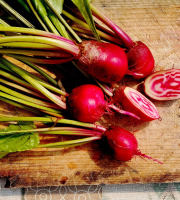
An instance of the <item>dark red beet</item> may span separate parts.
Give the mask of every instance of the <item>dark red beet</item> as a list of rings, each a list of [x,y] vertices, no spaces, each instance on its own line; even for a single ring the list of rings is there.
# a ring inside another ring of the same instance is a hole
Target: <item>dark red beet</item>
[[[68,103],[69,109],[74,118],[82,122],[94,122],[100,119],[104,113],[106,108],[106,103],[104,99],[104,94],[101,89],[97,86],[90,84],[85,84],[87,85],[82,85],[73,89],[71,93],[68,98]]]
[[[96,78],[96,79],[106,83],[112,83],[120,81],[124,76],[127,72],[128,66],[127,57],[123,49],[116,45],[110,43],[106,43],[95,41],[83,41],[80,45],[81,51],[82,49],[82,54],[80,58],[76,62],[79,68],[80,68],[87,73]]]
[[[138,144],[136,139],[134,135],[128,131],[122,128],[115,126],[111,126],[110,129],[105,132],[105,135],[108,141],[108,143],[112,149],[113,150],[115,159],[122,161],[126,161],[130,160],[135,156],[137,152]]]
[[[149,75],[153,72],[154,68],[154,59],[152,54],[148,47],[143,43],[141,41],[137,41],[135,46],[131,47],[127,53],[128,61],[128,66],[129,70],[128,74],[132,75],[133,77],[138,79],[143,78]]]
[[[116,126],[111,126],[104,134],[110,147],[113,151],[115,159],[122,161],[127,161],[131,160],[134,156],[139,156],[142,158],[147,158],[162,164],[161,162],[148,156],[144,154],[143,155],[139,149],[138,151],[138,144],[137,140],[133,134],[126,130],[120,127]]]

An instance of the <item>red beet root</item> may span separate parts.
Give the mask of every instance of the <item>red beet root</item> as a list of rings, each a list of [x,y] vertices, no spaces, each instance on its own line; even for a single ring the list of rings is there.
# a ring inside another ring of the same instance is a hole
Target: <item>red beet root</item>
[[[167,100],[172,100],[179,99],[180,97],[180,69],[168,69],[170,70],[166,70],[158,71],[154,73],[148,77],[146,79],[144,82],[144,90],[147,95],[153,99],[162,101]]]
[[[94,85],[88,84],[84,85],[82,85],[73,89],[71,93],[68,98],[68,103],[71,114],[78,120],[84,122],[94,122],[100,119],[104,113],[106,108],[106,103],[104,99],[104,94],[100,88]]]
[[[127,161],[132,159],[137,152],[138,144],[136,139],[135,136],[126,130],[116,126],[111,126],[111,128],[105,132],[105,136],[107,137],[108,143],[113,150],[115,159],[122,161]]]
[[[128,61],[128,67],[129,69],[128,74],[132,75],[133,77],[138,79],[143,78],[149,75],[153,72],[154,68],[154,59],[152,54],[148,47],[143,43],[141,41],[137,41],[139,42],[136,42],[135,46],[131,47],[127,53]]]
[[[123,49],[116,45],[108,43],[104,43],[95,41],[85,41],[80,45],[82,52],[82,53],[81,57],[77,60],[77,64],[79,68],[80,68],[87,73],[96,78],[96,79],[106,83],[112,83],[120,81],[124,76],[127,72],[128,66],[127,57]]]
[[[122,161],[127,161],[131,160],[134,156],[139,156],[143,158],[147,158],[162,164],[162,163],[157,160],[150,157],[144,154],[143,155],[139,149],[138,151],[138,144],[137,140],[133,134],[126,130],[122,128],[115,126],[111,126],[110,129],[105,132],[105,136],[107,139],[108,143],[110,147],[113,151],[115,159]]]
[[[156,107],[155,106],[152,102],[139,92],[136,90],[132,88],[128,87],[123,87],[117,89],[114,94],[114,102],[116,103],[120,103],[124,109],[130,112],[135,114],[137,116],[142,120],[145,121],[149,121],[160,118],[159,114]]]

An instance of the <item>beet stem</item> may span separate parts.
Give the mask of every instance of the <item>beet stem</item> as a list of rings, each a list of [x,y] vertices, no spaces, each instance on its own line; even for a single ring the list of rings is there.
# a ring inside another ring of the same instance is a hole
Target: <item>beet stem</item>
[[[98,131],[106,132],[106,128],[100,125],[90,123],[86,123],[73,120],[65,119],[58,117],[0,117],[0,122],[16,122],[21,121],[25,122],[29,121],[40,122],[55,123],[60,124],[66,124],[76,126],[84,127]]]
[[[55,95],[48,90],[33,78],[26,73],[25,71],[18,67],[16,65],[5,59],[1,59],[4,64],[8,64],[7,65],[11,70],[19,75],[28,82],[34,87],[37,89],[44,95],[49,99],[60,107],[60,108],[65,109],[66,109],[66,104],[60,99],[55,96],[57,95]]]
[[[62,147],[62,148],[66,147],[70,147],[77,146],[90,142],[97,140],[99,140],[102,138],[99,136],[91,136],[93,137],[88,137],[80,139],[65,141],[58,142],[45,144],[41,144],[36,147],[41,148],[55,148],[60,147],[58,148]]]
[[[138,76],[143,76],[143,74],[141,73],[134,72],[128,69],[127,71],[127,75]]]
[[[67,58],[38,58],[22,55],[8,54],[4,53],[2,54],[7,55],[16,59],[21,60],[24,62],[25,61],[26,61],[38,64],[61,64],[69,62],[73,60],[73,57]]]
[[[135,44],[129,36],[121,29],[115,24],[106,16],[99,10],[93,5],[91,3],[91,9],[95,17],[96,17],[108,26],[119,38],[123,40],[125,47],[131,48],[131,47],[135,45]]]
[[[68,127],[47,127],[45,128],[38,128],[22,130],[18,130],[18,133],[22,133],[37,132],[40,134],[45,134],[62,135],[67,135],[90,136],[102,136],[103,133],[101,132],[96,131],[87,129],[80,128]],[[17,130],[12,130],[10,131],[0,131],[0,135],[3,134],[1,135],[7,134],[5,135],[17,133]]]
[[[43,31],[35,29],[26,28],[18,27],[13,27],[1,26],[1,30],[0,31],[3,32],[3,31],[6,32],[14,32],[26,34],[31,35],[41,36],[51,38],[56,39],[60,41],[62,41],[69,44],[73,45],[76,44],[72,41],[61,36],[45,31]]]
[[[83,42],[82,41],[80,37],[79,39],[79,37],[69,25],[66,21],[67,20],[63,20],[65,19],[61,16],[61,13],[60,15],[49,0],[45,0],[46,3],[52,11],[60,21],[67,29],[74,37],[77,41],[79,43]]]
[[[112,109],[121,114],[123,114],[131,116],[139,120],[141,119],[136,115],[130,112],[123,110],[120,109],[116,106],[112,104],[111,104],[106,107],[108,107]]]
[[[93,35],[93,34],[88,25],[83,21],[75,17],[69,13],[67,11],[63,10],[63,14],[70,19],[79,25],[80,26],[72,26],[72,29],[76,31],[81,33],[85,33],[87,35]],[[120,39],[115,37],[116,35],[112,32],[111,34],[110,31],[107,33],[102,31],[98,29],[97,30],[97,31],[100,36],[100,37],[104,39],[120,45],[123,45],[123,42],[119,40]]]

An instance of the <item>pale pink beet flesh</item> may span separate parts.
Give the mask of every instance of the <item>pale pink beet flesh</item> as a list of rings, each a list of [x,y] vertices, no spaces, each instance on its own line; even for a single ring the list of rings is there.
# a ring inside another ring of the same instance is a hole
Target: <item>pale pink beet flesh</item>
[[[136,90],[132,88],[128,87],[123,87],[117,89],[114,94],[114,101],[115,103],[119,103],[122,105],[123,109],[133,113],[139,117],[142,121],[149,121],[157,119],[161,118],[160,117],[158,111],[154,104],[142,94]]]
[[[112,83],[120,81],[124,76],[127,72],[128,66],[127,57],[123,49],[118,46],[113,44],[100,42],[96,41],[83,41],[80,47],[82,51],[81,57],[77,60],[76,64],[77,62],[78,67],[98,80],[99,80],[106,83]]]
[[[153,99],[161,101],[169,100],[173,100],[180,99],[180,69],[176,69],[175,68],[171,69],[159,71],[156,72],[147,77],[144,82],[144,92],[145,90],[146,95]]]

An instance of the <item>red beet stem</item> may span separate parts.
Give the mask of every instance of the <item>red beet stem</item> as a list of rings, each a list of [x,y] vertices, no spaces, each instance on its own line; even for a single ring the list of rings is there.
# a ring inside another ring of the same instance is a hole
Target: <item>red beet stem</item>
[[[128,69],[127,71],[127,75],[130,75],[135,77],[139,76],[137,77],[143,77],[143,74],[141,73],[134,72]]]
[[[91,3],[91,7],[93,15],[96,17],[110,28],[123,42],[125,47],[129,48],[128,49],[135,45],[135,44],[131,38],[120,28],[114,23],[106,16],[99,10],[93,5]]]
[[[128,115],[135,118],[139,120],[140,118],[138,116],[133,113],[123,110],[112,104],[108,104],[110,105],[107,105],[107,107],[112,109],[121,114],[122,114]]]

